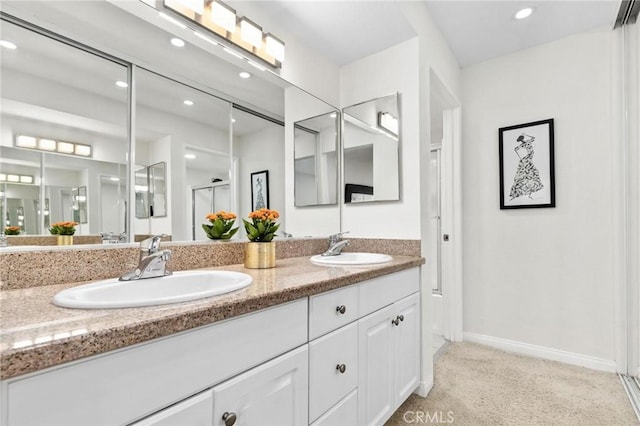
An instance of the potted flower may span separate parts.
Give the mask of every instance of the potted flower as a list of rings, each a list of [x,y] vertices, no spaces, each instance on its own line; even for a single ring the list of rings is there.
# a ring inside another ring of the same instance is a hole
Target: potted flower
[[[215,240],[219,239],[224,240],[228,240],[238,231],[238,227],[232,229],[237,216],[233,213],[221,210],[217,212],[208,214],[205,218],[210,221],[211,225],[203,224],[201,225],[207,237]]]
[[[68,221],[66,222],[57,222],[51,225],[49,230],[52,235],[57,235],[57,245],[73,245],[73,236],[76,230],[75,226],[79,223],[72,221]]]
[[[247,245],[245,253],[245,267],[250,268],[271,268],[275,266],[275,242],[272,241],[280,225],[275,221],[280,217],[278,211],[263,208],[251,212],[248,216],[250,221],[243,219],[243,221],[247,236],[250,241]]]
[[[7,235],[19,235],[21,231],[21,227],[19,226],[8,226],[4,228],[4,234]]]

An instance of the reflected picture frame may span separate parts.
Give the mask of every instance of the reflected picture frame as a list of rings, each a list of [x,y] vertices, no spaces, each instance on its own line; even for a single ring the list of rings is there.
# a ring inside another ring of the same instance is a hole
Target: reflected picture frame
[[[556,206],[555,193],[554,126],[554,118],[499,128],[499,147],[500,209],[543,208],[551,208]]]
[[[257,172],[251,173],[251,193],[252,201],[251,205],[253,211],[263,208],[269,208],[269,174],[268,170],[265,170]]]

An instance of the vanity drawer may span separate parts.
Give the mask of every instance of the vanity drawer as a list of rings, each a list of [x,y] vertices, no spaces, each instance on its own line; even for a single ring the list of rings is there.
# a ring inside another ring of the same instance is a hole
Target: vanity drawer
[[[344,397],[358,385],[358,345],[357,322],[348,325],[309,343],[309,419],[311,423]]]
[[[412,268],[366,281],[359,285],[359,312],[361,318],[394,302],[419,291],[420,281],[419,268]]]
[[[351,426],[359,424],[358,421],[358,399],[357,401],[358,393],[357,389],[354,390],[314,422],[311,426]]]
[[[347,287],[313,296],[309,298],[309,339],[311,340],[358,319],[358,285],[352,285]]]

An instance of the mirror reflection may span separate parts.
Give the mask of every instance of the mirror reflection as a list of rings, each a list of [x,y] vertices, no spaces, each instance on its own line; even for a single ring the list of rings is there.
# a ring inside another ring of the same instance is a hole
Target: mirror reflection
[[[294,164],[295,206],[309,206],[331,204],[337,204],[338,160],[337,152],[338,142],[338,125],[339,121],[337,112],[331,112],[319,116],[295,122],[294,127]]]
[[[344,191],[344,203],[355,203],[377,201],[390,201],[399,200],[399,192],[400,176],[399,171],[400,119],[398,97],[398,93],[343,108],[344,130],[343,144],[344,178],[345,186]]]

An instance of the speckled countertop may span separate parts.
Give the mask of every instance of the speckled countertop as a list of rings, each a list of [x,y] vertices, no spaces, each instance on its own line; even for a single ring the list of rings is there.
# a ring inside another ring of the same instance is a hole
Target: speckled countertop
[[[0,292],[0,378],[6,379],[60,364],[139,343],[290,301],[424,264],[424,259],[419,257],[394,255],[393,261],[385,264],[362,267],[325,267],[312,265],[306,257],[279,259],[276,268],[260,270],[247,269],[241,264],[223,266],[209,269],[220,269],[245,272],[253,277],[254,281],[249,287],[229,294],[191,302],[142,308],[88,310],[59,308],[51,303],[52,297],[59,291],[79,284],[61,284],[4,291]]]

